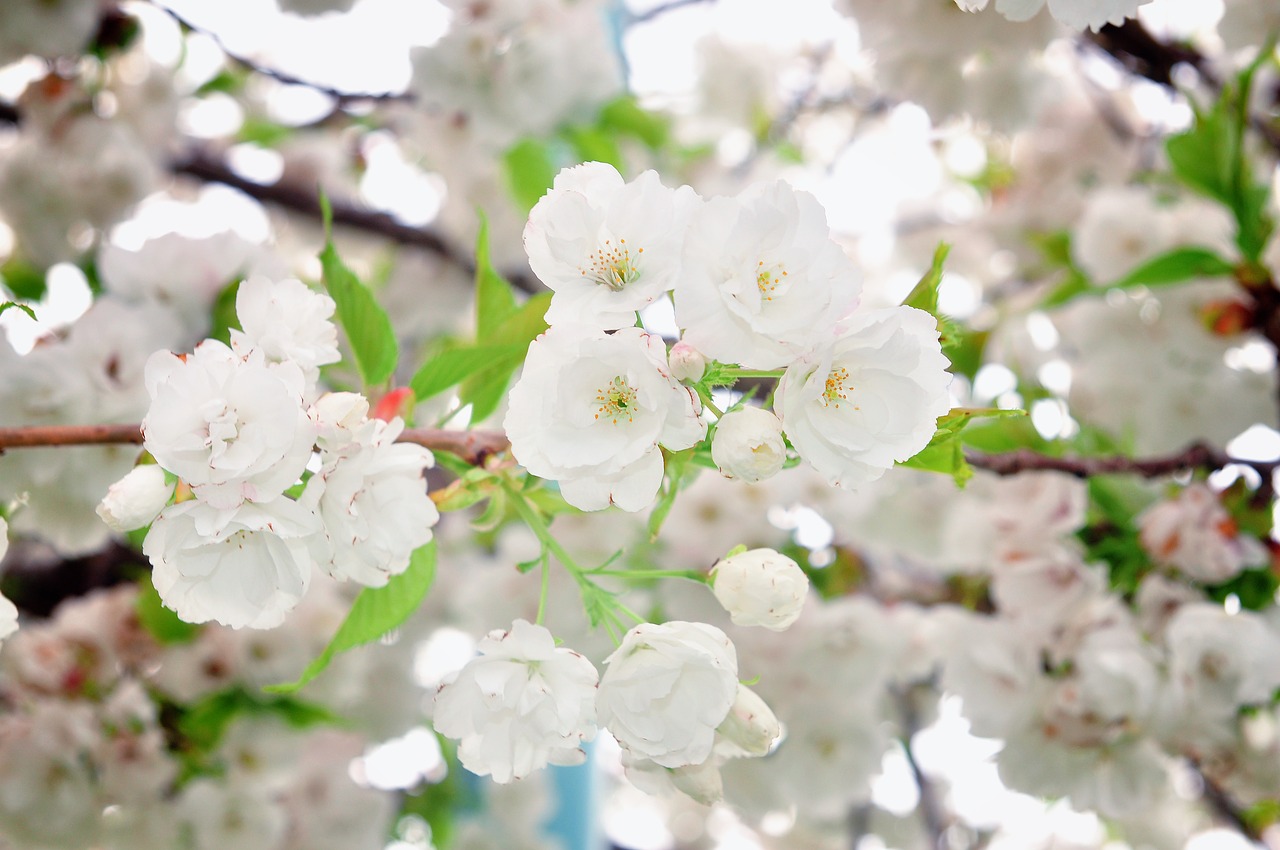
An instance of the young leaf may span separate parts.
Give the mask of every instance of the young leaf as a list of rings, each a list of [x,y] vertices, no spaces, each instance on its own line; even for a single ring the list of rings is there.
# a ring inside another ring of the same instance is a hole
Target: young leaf
[[[1234,271],[1234,265],[1207,248],[1187,246],[1160,255],[1142,264],[1111,285],[1120,288],[1142,285],[1152,287],[1172,284],[1200,278],[1230,276]]]
[[[348,338],[357,366],[365,384],[371,386],[382,384],[390,377],[395,368],[398,356],[398,345],[387,314],[377,303],[372,293],[339,258],[332,237],[332,209],[327,197],[321,192],[320,199],[326,239],[324,248],[319,256],[322,266],[324,285],[335,302],[337,318]]]
[[[903,302],[903,305],[923,310],[937,317],[938,307],[938,290],[943,274],[943,265],[951,247],[945,243],[939,243],[935,251],[930,268],[922,277]]]
[[[392,577],[386,586],[378,588],[364,588],[356,599],[347,617],[322,653],[309,664],[297,681],[264,688],[271,693],[293,693],[308,683],[326,668],[335,656],[350,649],[375,641],[391,630],[401,625],[418,606],[430,588],[436,572],[437,552],[435,540],[415,550],[405,572]]]
[[[527,342],[523,345],[518,344],[471,346],[449,349],[430,358],[411,379],[410,386],[418,399],[423,400],[439,393],[461,382],[472,375],[487,369],[494,368],[501,364],[509,364],[513,370],[522,362],[528,347]]]
[[[0,304],[0,315],[11,308],[17,309],[25,314],[34,321],[37,321],[36,314],[30,306],[16,302],[6,301]]]
[[[476,308],[477,340],[486,341],[497,326],[518,310],[518,305],[512,287],[493,267],[490,256],[488,223],[486,217],[481,213],[476,249]]]
[[[517,204],[526,214],[552,186],[557,170],[549,150],[545,144],[534,139],[524,139],[508,150],[502,159],[508,188]]]

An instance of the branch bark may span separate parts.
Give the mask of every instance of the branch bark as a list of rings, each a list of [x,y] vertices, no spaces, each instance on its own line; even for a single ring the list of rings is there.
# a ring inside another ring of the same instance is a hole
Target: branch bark
[[[1005,477],[1027,471],[1057,471],[1083,478],[1101,475],[1134,475],[1144,478],[1156,478],[1196,469],[1212,471],[1231,465],[1239,465],[1254,469],[1266,482],[1280,465],[1280,461],[1256,461],[1232,457],[1225,452],[1205,443],[1196,442],[1180,452],[1168,455],[1138,458],[1121,455],[1078,457],[1058,457],[1045,455],[1027,449],[995,454],[971,452],[965,455],[971,465]]]
[[[6,450],[24,448],[120,444],[143,445],[143,434],[139,424],[120,424],[116,425],[70,425],[0,428],[0,455]],[[471,465],[481,465],[491,456],[506,450],[509,446],[506,436],[498,431],[456,431],[433,429],[406,429],[397,441],[417,444],[433,450],[446,451],[459,457]]]

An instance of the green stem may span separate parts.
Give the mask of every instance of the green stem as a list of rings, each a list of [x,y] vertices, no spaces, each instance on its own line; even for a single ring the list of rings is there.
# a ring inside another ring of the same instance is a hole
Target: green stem
[[[541,560],[541,581],[539,602],[536,619],[536,625],[543,625],[544,618],[548,596],[550,569],[549,559],[544,555]]]
[[[734,380],[748,378],[759,378],[763,379],[776,378],[781,378],[786,370],[752,370],[732,367],[723,369],[721,373],[722,377]]]
[[[724,414],[714,403],[709,392],[705,391],[703,387],[698,387],[697,391],[704,407],[714,413],[718,418],[722,418]]]
[[[683,578],[705,584],[707,580],[706,574],[691,570],[623,570],[613,571],[602,569],[588,571],[589,574],[628,580],[642,580],[658,578]]]
[[[555,556],[566,568],[576,575],[581,575],[585,572],[551,534],[547,525],[531,506],[522,494],[505,481],[502,485],[518,515],[528,525],[545,549]]]

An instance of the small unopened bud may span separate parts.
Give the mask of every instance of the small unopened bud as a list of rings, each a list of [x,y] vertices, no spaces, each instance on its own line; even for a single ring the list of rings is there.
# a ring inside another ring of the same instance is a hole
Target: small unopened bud
[[[697,802],[707,806],[722,801],[724,794],[722,777],[718,766],[709,761],[702,764],[682,766],[678,768],[668,769],[669,777],[674,787]]]
[[[748,626],[757,625],[776,631],[785,630],[799,618],[809,587],[809,580],[794,560],[771,549],[764,548],[745,551],[719,561],[711,572],[713,593],[736,625]]]
[[[166,506],[174,490],[174,485],[166,481],[165,471],[157,465],[151,464],[136,467],[118,481],[110,486],[106,495],[95,510],[106,524],[114,530],[122,533],[138,529],[150,524]]]
[[[780,471],[786,459],[786,448],[780,420],[773,413],[757,407],[745,406],[727,413],[719,421],[711,443],[712,457],[722,475],[749,483],[756,483],[771,477]]]
[[[773,744],[781,734],[781,727],[777,718],[764,700],[744,685],[739,684],[735,700],[728,714],[717,730],[721,738],[716,750],[718,754],[733,757],[760,757],[768,754]]]
[[[669,355],[669,363],[672,376],[679,381],[696,382],[702,378],[706,369],[706,358],[700,352],[681,340],[673,346]]]

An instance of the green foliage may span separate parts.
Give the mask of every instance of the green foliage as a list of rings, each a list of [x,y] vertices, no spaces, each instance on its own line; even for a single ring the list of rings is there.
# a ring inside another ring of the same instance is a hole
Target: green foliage
[[[938,308],[938,290],[943,278],[943,266],[950,250],[950,246],[946,243],[939,243],[934,253],[930,267],[904,300],[902,305],[923,310],[937,316]]]
[[[444,780],[404,795],[400,815],[415,815],[423,819],[429,826],[432,846],[444,850],[450,846],[454,832],[454,823],[459,815],[480,811],[483,805],[478,784],[467,781],[456,754],[457,744],[450,739],[437,735],[446,765]]]
[[[209,333],[210,338],[229,344],[231,330],[242,330],[236,310],[236,301],[240,280],[235,280],[221,290],[218,295],[211,312],[211,327]]]
[[[46,275],[45,271],[17,258],[11,258],[0,267],[0,281],[15,298],[30,301],[37,301],[44,297],[46,290]]]
[[[377,303],[372,293],[343,262],[338,255],[332,238],[332,209],[326,196],[321,191],[320,198],[326,239],[324,248],[319,257],[322,265],[324,286],[335,301],[337,318],[348,338],[357,367],[366,386],[380,385],[390,378],[395,368],[398,357],[398,344],[387,314]]]
[[[942,473],[952,476],[958,487],[963,487],[974,474],[964,455],[964,442],[961,438],[961,433],[974,419],[987,418],[1026,417],[1026,411],[1017,409],[1011,410],[992,408],[953,408],[949,413],[939,418],[935,435],[924,449],[910,459],[900,462],[898,466]]]
[[[200,626],[183,621],[171,610],[164,606],[149,577],[144,575],[138,582],[138,594],[135,606],[135,611],[141,625],[158,643],[166,645],[188,643],[195,639],[201,631]]]
[[[1166,152],[1174,175],[1189,188],[1226,206],[1234,216],[1237,226],[1236,243],[1246,261],[1257,262],[1275,224],[1266,211],[1269,188],[1257,180],[1246,150],[1246,138],[1250,125],[1250,94],[1256,72],[1274,51],[1273,39],[1259,51],[1258,59],[1225,86],[1218,100],[1207,109],[1196,109],[1193,127],[1186,132],[1170,138],[1166,143]]]
[[[1268,568],[1244,570],[1230,581],[1217,585],[1206,587],[1206,593],[1210,599],[1220,603],[1233,595],[1237,597],[1243,609],[1259,611],[1272,607],[1275,603],[1276,593],[1280,588],[1280,578]]]
[[[552,294],[542,293],[519,305],[512,287],[493,267],[489,255],[487,222],[482,220],[476,251],[476,316],[477,336],[474,344],[450,346],[427,358],[410,383],[418,399],[426,399],[461,383],[459,401],[472,406],[471,422],[482,421],[495,411],[504,397],[514,374],[524,360],[530,342],[548,328],[544,316]]]
[[[1120,288],[1137,286],[1158,287],[1198,279],[1233,275],[1234,265],[1207,248],[1185,246],[1160,255],[1138,266],[1110,286]]]
[[[651,150],[657,150],[666,146],[671,140],[671,122],[669,118],[642,108],[633,95],[624,95],[607,104],[602,108],[597,126],[618,136],[636,139]]]
[[[1153,568],[1140,540],[1134,519],[1151,501],[1150,491],[1128,479],[1094,477],[1087,482],[1089,504],[1085,527],[1078,534],[1084,544],[1087,561],[1107,564],[1109,584],[1112,590],[1126,596],[1132,595],[1145,575]]]
[[[17,309],[25,314],[35,322],[37,319],[34,311],[30,306],[16,302],[6,301],[0,304],[0,315],[12,308]]]
[[[273,716],[296,728],[306,728],[317,725],[346,725],[346,721],[322,706],[288,696],[266,697],[250,693],[239,686],[212,693],[185,708],[177,722],[177,729],[188,747],[202,753],[207,753],[217,747],[231,723],[242,715]]]
[[[237,141],[250,144],[269,149],[278,147],[295,136],[297,132],[294,128],[261,117],[249,115],[245,118],[236,134]]]
[[[697,474],[698,470],[690,461],[695,452],[695,447],[681,451],[675,452],[663,449],[664,463],[664,479],[657,501],[650,514],[648,525],[648,530],[651,540],[656,540],[660,532],[662,525],[669,514],[681,489]]]
[[[405,572],[392,577],[386,586],[376,588],[368,587],[361,591],[346,618],[322,653],[309,664],[297,681],[268,687],[264,689],[271,693],[291,694],[307,684],[326,668],[335,656],[350,649],[375,641],[404,622],[425,597],[435,577],[437,558],[437,543],[433,540],[415,551]]]
[[[517,143],[503,155],[503,170],[508,187],[519,208],[527,214],[552,185],[558,169],[549,145],[532,138],[526,138]]]

